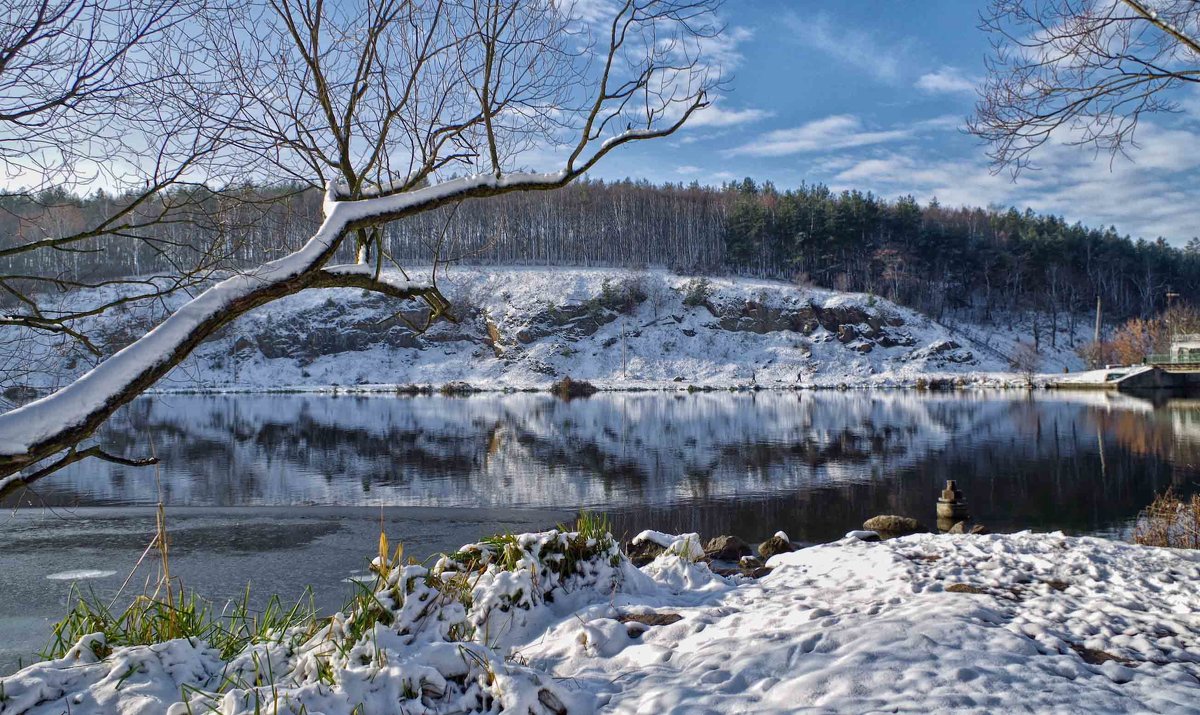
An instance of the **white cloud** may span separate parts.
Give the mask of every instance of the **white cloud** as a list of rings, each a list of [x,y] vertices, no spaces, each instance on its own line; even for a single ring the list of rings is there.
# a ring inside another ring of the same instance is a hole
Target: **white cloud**
[[[931,94],[974,94],[978,85],[983,81],[979,79],[966,76],[960,69],[948,66],[943,66],[934,72],[923,74],[915,83],[916,88]]]
[[[720,68],[724,71],[728,72],[738,67],[744,59],[739,47],[753,38],[753,32],[748,28],[734,26],[725,28],[725,30],[710,37],[699,38],[695,40],[705,63]]]
[[[900,79],[903,67],[911,53],[912,42],[908,40],[900,42],[888,41],[873,33],[866,32],[856,28],[836,24],[824,13],[802,16],[790,14],[784,18],[785,25],[793,32],[793,37],[802,44],[825,53],[844,65],[848,65],[881,81],[893,83]]]
[[[961,157],[929,157],[927,151],[894,151],[856,156],[851,164],[840,163],[830,182],[832,188],[869,189],[888,197],[912,193],[924,202],[936,196],[945,206],[985,206],[993,203],[1057,215],[1098,228],[1114,225],[1120,232],[1149,239],[1164,236],[1179,245],[1200,233],[1193,208],[1200,203],[1200,187],[1192,179],[1200,167],[1200,156],[1178,148],[1200,144],[1200,133],[1165,128],[1144,120],[1139,132],[1139,147],[1131,151],[1129,158],[1115,158],[1059,143],[1046,145],[1038,155],[1040,171],[1025,172],[1014,182],[1006,174],[992,175],[985,158],[975,153]],[[1055,139],[1071,138],[1065,134]]]
[[[755,140],[730,150],[728,154],[765,157],[829,151],[891,142],[911,137],[912,129],[867,130],[859,117],[851,115],[833,115],[792,128],[774,130],[766,133]]]
[[[773,116],[773,112],[755,108],[735,109],[726,109],[718,104],[713,104],[694,114],[689,120],[686,126],[691,127],[726,127],[755,122]]]
[[[694,175],[700,173],[703,169],[694,165],[684,165],[676,167],[675,172],[682,175]]]

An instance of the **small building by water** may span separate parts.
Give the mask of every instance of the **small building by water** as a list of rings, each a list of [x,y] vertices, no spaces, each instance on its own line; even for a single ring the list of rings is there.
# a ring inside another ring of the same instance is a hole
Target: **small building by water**
[[[1180,334],[1172,336],[1169,352],[1169,357],[1172,362],[1200,362],[1200,334]]]

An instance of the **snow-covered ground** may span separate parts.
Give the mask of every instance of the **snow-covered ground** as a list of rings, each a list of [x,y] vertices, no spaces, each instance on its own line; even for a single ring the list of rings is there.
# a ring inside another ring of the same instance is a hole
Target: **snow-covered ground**
[[[453,578],[454,567],[394,569],[377,595],[392,615],[389,626],[378,624],[357,642],[343,644],[354,618],[335,618],[330,628],[305,641],[258,644],[226,662],[202,643],[178,640],[156,645],[115,649],[102,659],[95,656],[96,637],[88,637],[64,659],[38,664],[0,680],[0,715],[241,713],[371,713],[530,713],[1057,712],[1200,712],[1200,554],[1142,547],[1107,540],[1032,533],[983,536],[917,535],[873,544],[853,538],[773,557],[771,573],[757,581],[717,576],[694,557],[690,538],[639,570],[602,543],[572,571],[554,567],[569,536],[551,532],[514,537],[515,571],[490,565],[471,581],[469,602],[437,600],[436,578]]]
[[[478,389],[544,388],[565,375],[610,388],[906,385],[937,378],[996,385],[1025,381],[1011,372],[1007,359],[1018,339],[1028,339],[1017,322],[1001,320],[991,326],[957,325],[951,328],[875,296],[801,287],[776,281],[682,276],[660,270],[496,268],[455,269],[439,275],[438,283],[451,301],[459,323],[440,322],[423,335],[416,335],[397,315],[420,322],[415,306],[350,289],[308,291],[264,306],[231,325],[157,385],[161,389],[259,390],[340,388],[369,389],[373,386],[466,383]],[[163,303],[130,306],[77,325],[114,350],[155,324],[184,299],[179,295]],[[42,372],[22,378],[24,384],[51,389],[82,373],[90,365],[85,356],[64,354],[47,344],[30,364],[42,365]],[[1052,374],[1079,370],[1082,364],[1066,336],[1059,336],[1056,348],[1043,338],[1041,371]],[[76,308],[111,298],[113,287],[63,296],[64,303]]]

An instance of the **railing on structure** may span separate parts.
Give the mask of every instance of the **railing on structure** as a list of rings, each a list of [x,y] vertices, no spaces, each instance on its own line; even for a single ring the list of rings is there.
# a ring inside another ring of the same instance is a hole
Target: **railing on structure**
[[[1144,363],[1161,367],[1177,367],[1200,368],[1200,354],[1184,355],[1160,354],[1152,354],[1146,356]]]

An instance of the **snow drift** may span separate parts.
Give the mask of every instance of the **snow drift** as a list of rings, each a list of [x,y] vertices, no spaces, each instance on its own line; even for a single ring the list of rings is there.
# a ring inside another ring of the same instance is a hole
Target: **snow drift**
[[[638,571],[608,541],[566,531],[505,537],[470,546],[430,568],[412,565],[379,570],[372,629],[352,627],[362,612],[334,616],[320,632],[295,641],[284,635],[223,663],[202,643],[183,641],[110,649],[87,635],[66,658],[31,666],[0,681],[0,714],[189,712],[249,713],[344,712],[494,712],[913,712],[1196,712],[1200,696],[1200,594],[1200,554],[1052,534],[974,536],[920,535],[871,544],[854,538],[773,557],[770,574],[758,581],[720,578],[685,554],[667,553]],[[468,588],[448,588],[463,573],[474,574]]]

